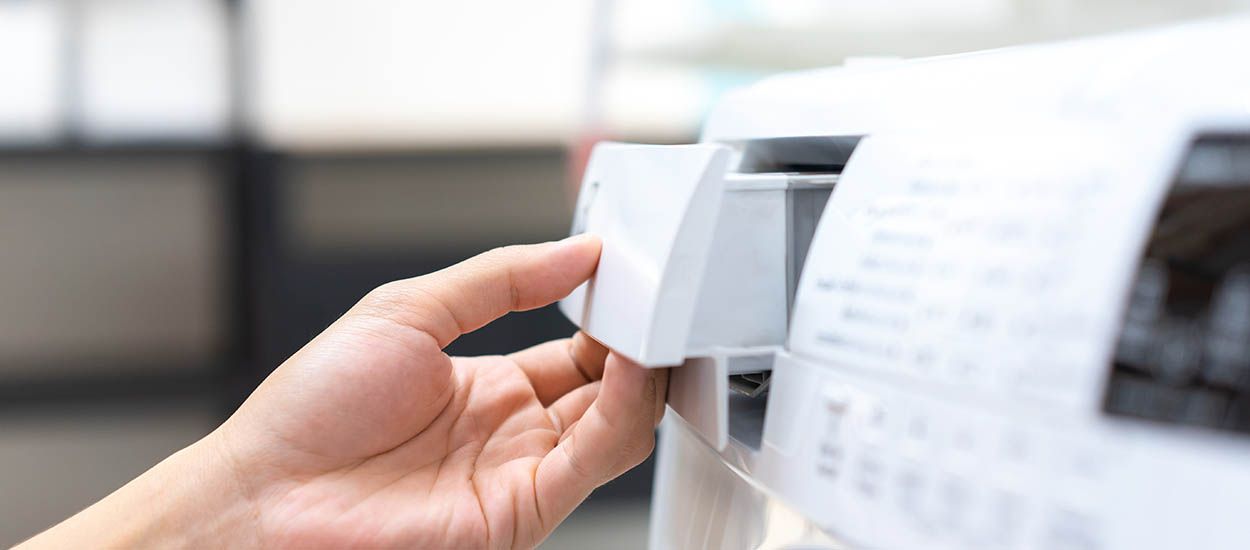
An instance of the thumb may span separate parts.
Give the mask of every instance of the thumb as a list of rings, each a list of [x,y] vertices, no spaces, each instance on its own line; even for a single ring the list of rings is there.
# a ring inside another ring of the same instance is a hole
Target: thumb
[[[459,335],[477,329],[508,312],[542,307],[565,296],[592,274],[597,264],[601,242],[594,236],[582,235],[557,242],[505,247],[490,251],[432,274],[384,284],[373,291],[275,371],[247,401],[236,416],[254,419],[243,424],[259,423],[266,433],[276,433],[308,453],[332,459],[357,458],[384,452],[424,429],[445,407],[455,389],[451,360],[440,350]]]
[[[432,274],[388,283],[375,290],[353,309],[353,313],[382,317],[434,337],[441,349],[461,334],[470,332],[511,311],[521,311],[542,307],[562,298],[591,276],[597,266],[601,243],[596,236],[582,234],[556,242],[498,248]]]

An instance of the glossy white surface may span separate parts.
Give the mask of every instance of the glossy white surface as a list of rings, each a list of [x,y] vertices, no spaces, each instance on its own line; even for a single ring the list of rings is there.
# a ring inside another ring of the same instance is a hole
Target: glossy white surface
[[[604,243],[597,273],[559,304],[563,312],[597,340],[647,366],[672,366],[683,361],[702,274],[707,261],[728,162],[728,147],[716,145],[656,146],[621,144],[600,144],[592,154],[579,196],[573,231],[599,235]]]
[[[1237,512],[1250,506],[1250,441],[1243,435],[1112,416],[1102,410],[1125,305],[1161,206],[1197,135],[1250,135],[1250,67],[1241,58],[1250,48],[1250,18],[1238,18],[1084,41],[782,76],[733,94],[706,124],[703,140],[745,154],[757,139],[814,136],[817,140],[859,136],[816,229],[793,303],[785,349],[777,351],[759,448],[734,435],[736,422],[756,422],[721,392],[728,371],[717,356],[742,344],[713,338],[673,374],[670,403],[677,414],[661,445],[650,543],[655,548],[754,548],[763,544],[768,507],[777,502],[802,516],[793,533],[816,526],[831,539],[816,547],[1092,549],[1097,548],[1243,548],[1249,540]],[[730,271],[746,282],[765,268]],[[1231,171],[1239,156],[1219,166]]]

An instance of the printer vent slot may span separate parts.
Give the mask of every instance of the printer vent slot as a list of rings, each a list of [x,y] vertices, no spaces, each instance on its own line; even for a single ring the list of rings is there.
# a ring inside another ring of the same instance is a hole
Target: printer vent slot
[[[727,422],[728,436],[751,449],[758,450],[761,444],[770,386],[772,368],[775,356],[772,352],[763,354],[734,356],[726,358],[726,370],[728,374],[727,411],[728,417]]]
[[[858,142],[861,136],[807,136],[803,137],[770,138],[745,141],[741,164],[737,171],[742,173],[840,173]]]
[[[733,374],[729,376],[728,387],[732,391],[747,397],[759,397],[763,395],[767,392],[770,380],[771,371],[763,371],[763,372],[739,374]]]

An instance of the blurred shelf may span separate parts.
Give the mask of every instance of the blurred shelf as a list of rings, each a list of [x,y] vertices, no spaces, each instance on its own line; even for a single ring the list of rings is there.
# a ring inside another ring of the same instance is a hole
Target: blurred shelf
[[[287,207],[281,230],[294,252],[303,257],[320,254],[357,256],[418,251],[425,255],[455,254],[512,243],[541,241],[566,235],[571,221],[569,202],[565,194],[566,160],[563,151],[555,148],[523,149],[488,149],[469,151],[403,151],[354,153],[340,151],[324,154],[282,154],[276,162],[277,190]]]
[[[217,396],[228,382],[221,364],[206,362],[192,363],[171,361],[152,361],[147,366],[130,362],[114,364],[96,362],[31,364],[21,370],[29,372],[52,371],[56,375],[30,375],[22,377],[0,377],[0,414],[9,417],[31,411],[112,404],[130,404],[147,401],[198,399],[209,402],[219,402]]]

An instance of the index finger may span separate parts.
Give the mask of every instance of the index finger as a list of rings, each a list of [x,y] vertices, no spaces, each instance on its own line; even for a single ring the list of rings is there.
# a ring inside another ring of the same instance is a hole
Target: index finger
[[[379,315],[426,333],[435,338],[440,348],[446,346],[458,336],[476,329],[511,311],[520,311],[542,307],[566,296],[592,275],[597,265],[601,244],[597,237],[583,234],[555,242],[504,247],[489,251],[447,268],[424,276],[392,282],[378,288],[361,304],[370,314]]]
[[[547,342],[509,355],[530,381],[536,396],[544,406],[548,406],[570,391],[601,378],[608,349],[579,330],[572,338]]]

